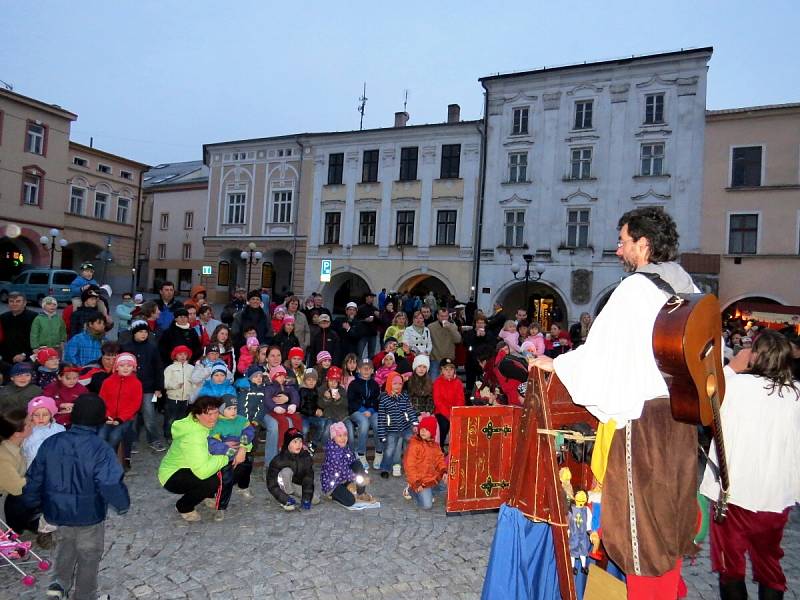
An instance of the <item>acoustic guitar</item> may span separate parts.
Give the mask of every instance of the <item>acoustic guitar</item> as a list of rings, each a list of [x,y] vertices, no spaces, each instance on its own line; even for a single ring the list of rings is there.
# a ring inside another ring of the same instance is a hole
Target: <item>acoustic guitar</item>
[[[690,424],[710,426],[715,444],[719,474],[720,494],[716,504],[714,517],[717,522],[723,522],[727,512],[729,481],[724,442],[719,410],[724,397],[725,381],[722,369],[722,335],[719,302],[715,296],[708,294],[681,294],[671,296],[662,308],[656,320],[653,332],[653,347],[658,367],[665,374],[670,393],[671,413],[676,420]]]

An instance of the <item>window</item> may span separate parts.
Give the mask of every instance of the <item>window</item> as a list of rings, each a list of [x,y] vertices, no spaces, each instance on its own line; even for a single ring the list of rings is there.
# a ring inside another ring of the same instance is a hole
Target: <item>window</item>
[[[641,176],[659,176],[663,174],[664,143],[658,143],[656,144],[643,144],[641,147]]]
[[[272,223],[292,223],[292,191],[280,191],[274,193],[273,198]]]
[[[444,179],[455,178],[459,178],[460,170],[460,153],[461,145],[459,144],[442,145],[442,153],[440,178]]]
[[[182,256],[183,260],[189,260],[191,259],[192,251],[192,247],[191,243],[184,243],[182,246]]]
[[[239,160],[244,160],[248,157],[247,156],[245,152],[236,152],[232,153],[232,160],[236,161]]]
[[[169,213],[161,213],[160,216],[160,229],[163,230],[167,230],[169,227]]]
[[[509,154],[509,172],[508,181],[512,183],[521,183],[527,181],[527,160],[528,156],[527,152],[513,152]]]
[[[362,182],[377,182],[379,150],[366,150],[363,154],[362,177]]]
[[[64,285],[69,286],[74,281],[75,277],[73,273],[61,271],[60,272],[56,271],[53,275],[52,281],[54,286],[62,286]]]
[[[650,94],[645,97],[645,124],[656,124],[664,122],[664,94]]]
[[[229,261],[223,261],[218,262],[218,267],[217,286],[228,286],[230,281],[230,265]]]
[[[45,144],[46,126],[32,122],[28,122],[26,137],[25,150],[28,152],[41,155],[44,155]]]
[[[571,248],[585,248],[588,246],[589,232],[589,209],[575,209],[568,210],[567,233],[567,246]]]
[[[737,147],[732,149],[731,183],[731,187],[753,187],[761,185],[762,160],[762,146],[752,146],[750,147]]]
[[[89,162],[85,159],[80,157],[73,157],[73,164],[77,166],[83,167],[87,167]]]
[[[519,107],[512,110],[512,135],[520,135],[528,133],[529,107]]]
[[[23,203],[32,206],[40,206],[41,194],[42,179],[40,175],[32,173],[24,173],[23,180]]]
[[[575,112],[574,129],[592,129],[593,101],[589,100],[587,101],[579,101],[575,103]]]
[[[359,245],[375,245],[376,241],[376,227],[377,215],[376,211],[362,211],[359,215]]]
[[[524,224],[525,210],[510,210],[505,212],[505,247],[522,247],[524,243],[523,239],[524,233]]]
[[[167,245],[165,244],[158,244],[157,249],[157,256],[159,260],[163,260],[166,259],[167,253]]]
[[[402,181],[412,181],[417,179],[418,151],[418,147],[401,148],[400,174],[398,178]]]
[[[589,179],[591,176],[591,170],[592,148],[576,148],[571,151],[571,179]]]
[[[329,154],[328,165],[328,179],[327,183],[330,185],[341,185],[343,181],[343,177],[344,153],[333,153]]]
[[[184,229],[187,230],[193,229],[193,211],[186,211],[184,214]]]
[[[130,171],[120,170],[120,176],[124,179],[131,180],[132,178],[132,174]]]
[[[103,193],[96,192],[95,195],[94,210],[93,217],[99,219],[106,219],[106,214],[108,202],[108,195]]]
[[[414,228],[415,212],[412,210],[408,211],[397,211],[396,234],[396,245],[402,246],[409,245],[413,245],[414,241]]]
[[[225,211],[225,217],[224,224],[229,225],[238,225],[245,224],[246,195],[243,193],[228,193]]]
[[[48,285],[48,281],[49,277],[47,272],[34,272],[29,275],[28,284],[31,285]]]
[[[117,204],[117,212],[116,219],[118,223],[127,223],[130,210],[131,203],[131,199],[122,197],[119,197]]]
[[[85,189],[72,186],[71,188],[70,199],[69,212],[73,214],[80,215],[84,215],[84,210],[86,194],[86,190]]]
[[[102,164],[98,164],[97,171],[106,174],[111,174],[112,170],[110,166]]]
[[[341,213],[337,211],[338,212],[326,212],[324,222],[324,236],[323,243],[327,245],[339,245],[340,231]]]
[[[436,245],[455,245],[456,241],[456,230],[457,210],[438,210],[437,216]]]
[[[729,239],[728,254],[757,254],[758,223],[759,216],[756,214],[737,214],[729,216]]]

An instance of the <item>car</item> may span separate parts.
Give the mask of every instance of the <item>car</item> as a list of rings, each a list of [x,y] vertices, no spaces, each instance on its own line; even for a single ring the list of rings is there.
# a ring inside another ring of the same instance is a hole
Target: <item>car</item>
[[[39,303],[45,296],[54,296],[59,303],[67,303],[71,302],[70,285],[78,275],[77,271],[63,269],[31,268],[24,271],[15,277],[10,283],[0,286],[0,302],[8,302],[8,297],[11,292],[19,292],[25,295],[29,302]]]

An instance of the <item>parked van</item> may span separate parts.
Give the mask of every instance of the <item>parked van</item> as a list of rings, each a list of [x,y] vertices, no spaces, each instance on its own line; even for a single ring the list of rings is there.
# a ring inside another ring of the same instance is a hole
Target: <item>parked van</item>
[[[76,271],[60,269],[32,268],[22,272],[9,283],[0,287],[0,301],[6,303],[10,292],[19,292],[24,294],[28,301],[38,303],[46,296],[54,296],[59,303],[69,303],[71,299],[70,285],[78,275]]]

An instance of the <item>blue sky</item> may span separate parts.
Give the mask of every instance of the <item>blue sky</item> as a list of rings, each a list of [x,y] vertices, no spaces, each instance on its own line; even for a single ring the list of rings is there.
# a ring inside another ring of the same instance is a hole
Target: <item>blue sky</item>
[[[71,139],[86,144],[92,135],[96,147],[150,164],[200,159],[202,143],[300,132],[358,129],[357,107],[363,81],[368,82],[365,127],[390,126],[407,90],[410,124],[444,121],[448,103],[460,103],[464,119],[480,118],[482,99],[478,77],[492,73],[713,45],[708,87],[709,109],[800,101],[800,45],[796,44],[800,2],[789,0],[762,2],[695,0],[573,2],[369,2],[167,1],[33,1],[0,0],[0,80],[11,83],[17,92],[60,105],[78,114]]]

